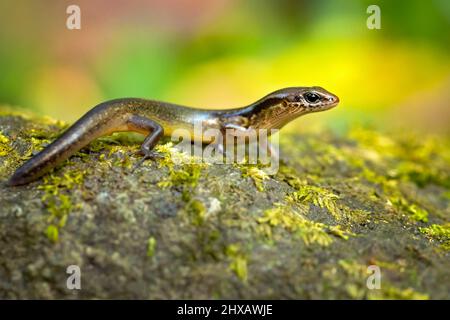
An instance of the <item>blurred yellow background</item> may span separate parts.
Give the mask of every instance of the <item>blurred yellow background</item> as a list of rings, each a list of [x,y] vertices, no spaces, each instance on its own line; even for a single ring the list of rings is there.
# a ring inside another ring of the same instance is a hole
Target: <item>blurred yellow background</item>
[[[338,95],[341,100],[339,107],[328,112],[311,115],[295,122],[290,127],[299,130],[306,126],[320,125],[339,131],[355,124],[401,128],[430,132],[450,133],[450,113],[450,0],[376,1],[323,0],[317,1],[295,0],[268,1],[254,0],[247,1],[229,0],[116,1],[98,0],[59,1],[1,0],[0,8],[0,103],[29,108],[37,113],[72,122],[95,105],[105,100],[120,97],[140,97],[163,100],[186,105],[213,108],[237,107],[251,103],[271,91],[288,86],[321,86]],[[67,30],[66,25],[66,7],[75,3],[81,7],[81,30]],[[368,30],[366,9],[372,3],[381,7],[381,30]]]

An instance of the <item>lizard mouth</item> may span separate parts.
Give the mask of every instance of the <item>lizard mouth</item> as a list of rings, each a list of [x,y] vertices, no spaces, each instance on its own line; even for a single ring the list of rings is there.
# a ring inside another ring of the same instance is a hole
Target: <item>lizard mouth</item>
[[[338,97],[333,95],[328,97],[323,100],[322,101],[321,105],[317,106],[310,106],[309,109],[310,110],[313,112],[325,111],[331,109],[335,107],[339,104],[339,99]]]
[[[327,107],[331,108],[336,106],[338,105],[340,101],[338,97],[334,95],[330,96],[328,98],[327,104],[326,102]]]

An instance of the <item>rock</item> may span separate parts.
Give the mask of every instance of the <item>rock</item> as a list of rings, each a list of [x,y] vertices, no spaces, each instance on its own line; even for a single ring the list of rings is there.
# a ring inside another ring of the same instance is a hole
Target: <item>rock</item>
[[[291,299],[343,299],[354,298],[449,299],[448,282],[450,278],[450,147],[448,138],[420,136],[408,133],[385,134],[362,128],[356,128],[341,136],[325,131],[318,132],[283,130],[280,136],[281,162],[278,174],[267,176],[258,165],[227,165],[177,164],[169,153],[170,143],[164,140],[158,147],[166,158],[146,162],[132,173],[132,167],[138,160],[139,139],[132,135],[122,134],[99,139],[79,152],[61,166],[38,181],[19,187],[0,185],[0,298],[15,299],[57,298],[62,299],[86,298],[193,299],[197,298],[252,299],[286,298]],[[50,119],[27,117],[0,110],[0,178],[4,183],[19,165],[60,133],[64,125]],[[69,290],[66,285],[69,265],[79,265],[81,273],[81,290]],[[371,274],[381,271],[380,289],[371,289],[376,282]]]

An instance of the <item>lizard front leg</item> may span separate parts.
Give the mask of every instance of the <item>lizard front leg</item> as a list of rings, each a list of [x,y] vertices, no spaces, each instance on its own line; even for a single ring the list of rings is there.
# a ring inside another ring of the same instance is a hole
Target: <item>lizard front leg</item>
[[[162,126],[156,122],[148,118],[136,115],[132,115],[127,122],[128,129],[134,131],[141,133],[148,134],[145,139],[141,146],[140,152],[143,154],[143,158],[137,163],[133,169],[134,170],[139,166],[147,159],[152,158],[161,157],[160,154],[152,150],[157,143],[164,134],[164,130]]]

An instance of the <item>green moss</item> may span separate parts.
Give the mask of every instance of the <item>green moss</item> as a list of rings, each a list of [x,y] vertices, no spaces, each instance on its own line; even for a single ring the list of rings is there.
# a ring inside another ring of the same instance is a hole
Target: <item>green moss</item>
[[[310,245],[311,244],[316,243],[321,246],[326,246],[330,245],[333,241],[331,237],[327,233],[324,224],[311,221],[305,219],[302,223],[300,228],[298,230],[299,235],[306,245]]]
[[[418,292],[412,288],[401,289],[394,286],[386,276],[384,269],[381,269],[380,289],[367,289],[366,282],[370,274],[367,270],[368,266],[359,263],[355,261],[345,260],[339,260],[338,263],[339,267],[348,275],[349,279],[344,282],[345,289],[350,297],[354,299],[361,299],[366,298],[371,300],[386,299],[418,300],[430,299],[428,295]],[[377,266],[381,268],[388,266],[393,270],[400,271],[395,267],[391,267],[395,264],[385,262]]]
[[[365,157],[375,161],[389,163],[390,167],[386,175],[390,178],[412,182],[420,187],[424,187],[429,184],[434,184],[446,187],[450,187],[450,176],[447,168],[450,161],[449,140],[430,136],[417,135],[417,133],[397,134],[395,139],[376,131],[360,128],[356,128],[350,132],[349,136],[357,141],[359,145],[367,151],[371,152],[371,157]]]
[[[202,170],[208,165],[198,161],[193,157],[191,157],[174,149],[172,143],[166,143],[168,144],[156,146],[156,150],[164,155],[159,162],[159,167],[166,167],[168,170],[168,177],[162,181],[158,182],[158,186],[162,188],[167,188],[171,187],[181,189],[182,197],[184,201],[188,202],[191,198],[193,190],[195,189],[201,176]]]
[[[73,210],[73,205],[70,197],[64,194],[60,194],[50,197],[46,197],[44,201],[46,202],[47,209],[51,216],[50,215],[49,221],[51,222],[55,220],[55,218],[59,218],[59,222],[58,224],[61,228],[65,225],[67,219],[67,215]]]
[[[87,173],[86,171],[77,172],[76,170],[68,170],[61,175],[61,174],[54,173],[43,176],[43,184],[37,187],[39,189],[44,190],[45,194],[42,200],[45,201],[52,195],[58,195],[61,191],[66,190],[70,190],[79,185],[83,183],[84,178]]]
[[[133,160],[132,162],[131,157],[128,156],[128,152],[121,149],[119,149],[116,146],[116,148],[113,147],[110,152],[113,152],[115,156],[113,162],[112,160],[112,165],[116,167],[120,167],[128,169],[132,169],[133,165]],[[118,149],[116,152],[115,149],[116,149],[117,148]]]
[[[296,191],[286,196],[286,201],[289,203],[298,203],[306,205],[313,205],[327,210],[328,213],[338,222],[345,218],[351,222],[360,222],[365,220],[370,216],[370,212],[362,209],[352,209],[340,202],[341,198],[330,190],[321,187],[310,185],[299,185],[298,180],[296,183]]]
[[[405,198],[401,197],[392,197],[389,199],[391,204],[398,209],[402,211],[407,213],[410,218],[414,221],[421,222],[428,222],[428,212],[424,209],[419,207],[418,205],[409,203]]]
[[[449,223],[442,225],[434,224],[428,227],[419,228],[420,232],[426,235],[430,240],[435,241],[440,243],[442,248],[445,250],[450,251],[450,223]]]
[[[357,235],[347,230],[341,229],[343,228],[339,225],[335,225],[337,226],[329,226],[328,228],[328,232],[333,235],[337,237],[341,238],[345,240],[348,240],[350,236],[355,236]]]
[[[297,201],[303,203],[313,204],[316,206],[327,209],[330,214],[337,220],[341,219],[342,215],[339,207],[336,201],[340,197],[328,190],[320,187],[308,185],[302,186],[296,191],[287,197],[287,200],[292,201]]]
[[[394,176],[404,180],[413,182],[420,187],[424,187],[427,185],[432,184],[441,185],[446,187],[450,187],[450,176],[444,171],[438,169],[434,167],[429,167],[428,163],[423,164],[414,162],[401,162],[397,167],[393,173],[392,171],[392,176]]]
[[[258,191],[264,191],[264,186],[263,181],[269,179],[269,176],[262,170],[255,165],[248,165],[244,164],[242,165],[238,165],[241,170],[243,178],[247,178],[248,177],[252,179]]]
[[[11,151],[10,142],[9,138],[8,138],[0,132],[0,157],[8,155],[9,152]]]
[[[406,260],[400,260],[396,262],[392,262],[379,260],[377,259],[373,259],[370,263],[374,265],[376,265],[383,269],[394,271],[399,273],[403,273],[406,269],[408,267],[405,261]]]
[[[173,170],[173,169],[169,171],[169,178],[158,183],[158,185],[162,187],[183,186],[191,188],[195,188],[197,186],[198,182],[201,172],[201,167],[197,165],[183,165],[177,170]]]
[[[46,235],[49,240],[55,243],[58,241],[59,237],[59,233],[58,226],[52,224],[48,226],[45,232]]]
[[[266,210],[263,215],[257,220],[260,225],[260,232],[265,235],[268,239],[272,239],[273,228],[280,227],[298,236],[306,245],[317,244],[321,246],[329,246],[333,241],[331,235],[347,240],[350,236],[354,234],[341,228],[341,226],[329,226],[325,224],[308,220],[297,211],[288,206],[284,206],[279,204],[273,208]]]
[[[203,225],[204,221],[205,221],[206,209],[204,205],[200,200],[194,199],[193,199],[186,205],[186,209],[189,216],[192,224],[198,226]]]
[[[61,228],[65,226],[69,214],[80,207],[80,205],[75,205],[71,197],[74,189],[82,184],[86,172],[79,172],[70,170],[62,175],[50,174],[43,177],[43,184],[37,187],[38,189],[43,190],[44,194],[41,199],[49,215],[47,220],[51,224],[47,229],[46,234],[49,239],[54,242],[58,240],[58,233],[55,234],[55,228]]]
[[[147,257],[152,258],[154,256],[156,249],[156,244],[157,242],[155,238],[154,237],[150,237],[147,241]]]
[[[299,189],[304,186],[308,184],[308,182],[306,179],[302,179],[302,176],[297,173],[293,168],[282,164],[280,164],[279,170],[276,177],[281,181],[285,182],[290,186],[295,189]]]
[[[243,281],[243,282],[247,282],[248,276],[248,269],[247,265],[248,263],[246,255],[242,251],[239,244],[229,244],[225,249],[225,254],[231,261],[229,265],[229,269],[235,273],[237,277]]]
[[[397,288],[393,286],[389,286],[382,288],[382,290],[372,290],[368,296],[369,300],[429,300],[429,295],[418,292],[411,288],[401,289]]]
[[[449,240],[450,238],[450,223],[443,225],[434,224],[428,227],[420,228],[419,228],[421,232],[437,240]]]
[[[169,169],[169,173],[168,178],[158,182],[158,186],[164,188],[174,187],[175,188],[181,189],[182,197],[184,201],[189,201],[192,195],[192,191],[197,185],[202,171],[202,167],[196,164],[185,164],[178,167],[178,169],[173,168],[173,167]]]
[[[366,274],[367,268],[368,267],[361,264],[356,262],[357,261],[345,260],[342,259],[338,261],[338,265],[350,276],[354,278],[360,278],[365,276]]]
[[[348,135],[349,138],[354,140],[363,148],[367,150],[372,150],[377,153],[381,153],[389,157],[393,156],[402,151],[400,151],[398,143],[389,136],[379,132],[358,126],[351,129]]]

